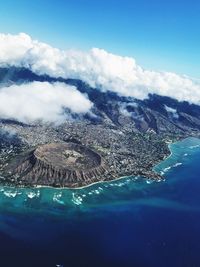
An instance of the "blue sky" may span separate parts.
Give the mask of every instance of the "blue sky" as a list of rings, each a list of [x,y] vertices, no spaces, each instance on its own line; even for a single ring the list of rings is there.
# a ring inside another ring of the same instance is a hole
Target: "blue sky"
[[[149,69],[171,71],[189,75],[200,79],[200,1],[194,0],[186,1],[170,0],[166,1],[158,0],[70,0],[36,0],[32,1],[22,0],[7,0],[0,3],[0,32],[7,33],[14,33],[25,32],[35,38],[48,43],[59,48],[76,48],[87,50],[93,47],[103,48],[108,51],[117,54],[128,56],[133,56],[141,66]]]

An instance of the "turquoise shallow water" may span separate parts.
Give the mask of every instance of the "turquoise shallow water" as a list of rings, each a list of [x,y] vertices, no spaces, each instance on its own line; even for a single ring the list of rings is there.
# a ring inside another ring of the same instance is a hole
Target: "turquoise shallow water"
[[[178,267],[191,266],[200,267],[200,261],[199,255],[200,221],[200,139],[189,138],[169,146],[173,155],[156,166],[155,170],[164,175],[166,181],[158,182],[153,182],[137,177],[129,177],[120,179],[116,181],[96,184],[86,188],[73,190],[65,189],[40,188],[36,189],[19,189],[4,187],[0,187],[0,237],[2,241],[1,246],[0,258],[5,266],[54,266],[60,262],[65,266],[142,266],[157,267],[174,266]],[[8,256],[12,254],[12,259]]]

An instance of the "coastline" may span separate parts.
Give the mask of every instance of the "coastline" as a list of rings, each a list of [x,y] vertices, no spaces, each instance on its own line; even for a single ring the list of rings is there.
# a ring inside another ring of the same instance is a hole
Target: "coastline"
[[[5,185],[1,185],[1,187],[6,187],[14,189],[43,189],[48,188],[46,189],[65,190],[81,190],[86,188],[91,187],[97,184],[105,183],[109,183],[130,177],[134,177],[137,179],[142,178],[140,179],[151,180],[158,182],[159,182],[165,179],[154,179],[150,177],[148,177],[144,175],[130,175],[128,176],[120,176],[120,177],[109,180],[102,180],[94,182],[93,183],[78,187],[56,187],[44,185],[26,186],[19,186]],[[173,152],[171,148],[171,146],[172,146],[178,143],[191,138],[199,139],[200,141],[200,138],[192,136],[191,136],[181,139],[180,139],[174,142],[170,142],[168,145],[168,148],[170,153],[162,160],[157,163],[151,170],[154,173],[163,177],[155,168],[159,165],[173,156]]]

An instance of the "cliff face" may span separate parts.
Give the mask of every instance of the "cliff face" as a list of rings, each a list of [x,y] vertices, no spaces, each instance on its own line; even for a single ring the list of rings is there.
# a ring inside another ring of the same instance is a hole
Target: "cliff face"
[[[70,143],[54,143],[40,146],[34,150],[23,156],[13,163],[13,162],[7,166],[7,171],[12,174],[12,179],[15,179],[15,182],[24,185],[44,185],[60,187],[77,187],[82,186],[96,182],[100,180],[104,180],[104,176],[108,174],[106,167],[100,155],[86,147],[78,144]]]

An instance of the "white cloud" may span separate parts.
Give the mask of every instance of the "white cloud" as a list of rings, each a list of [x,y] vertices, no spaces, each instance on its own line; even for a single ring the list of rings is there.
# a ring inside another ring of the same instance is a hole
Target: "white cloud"
[[[114,55],[98,48],[94,48],[87,52],[76,51],[72,50],[68,51],[62,51],[35,40],[33,40],[27,35],[22,33],[18,35],[10,35],[0,34],[0,65],[4,66],[7,65],[24,66],[39,74],[47,74],[54,77],[73,78],[81,79],[93,87],[97,87],[103,90],[110,90],[116,92],[121,95],[134,97],[140,99],[147,98],[149,93],[154,93],[160,95],[168,96],[183,101],[188,101],[196,104],[200,104],[200,81],[168,72],[158,72],[145,70],[138,65],[133,58]]]
[[[129,116],[130,117],[135,115],[135,112],[131,111],[130,112],[127,108],[129,107],[136,108],[138,107],[138,104],[135,102],[131,102],[127,103],[121,102],[119,106],[120,107],[119,109],[122,115],[127,116]]]
[[[166,105],[164,105],[166,111],[171,114],[174,118],[178,119],[179,117],[179,116],[176,109],[174,109]]]
[[[177,110],[166,105],[164,105],[166,111],[170,113],[177,113]]]
[[[33,48],[34,45],[32,39],[27,35],[23,33],[17,35],[4,34],[0,34],[0,64],[6,64],[20,66],[23,64],[23,60],[25,55],[28,51],[29,49]]]
[[[87,97],[79,92],[76,88],[72,86],[68,86],[62,83],[53,83],[53,84],[46,82],[33,82],[27,84],[17,85],[13,85],[9,87],[5,87],[0,89],[0,117],[6,119],[15,119],[22,122],[29,123],[39,120],[46,122],[62,123],[66,119],[66,115],[63,108],[67,108],[76,113],[85,113],[89,111],[92,106],[92,104]]]

